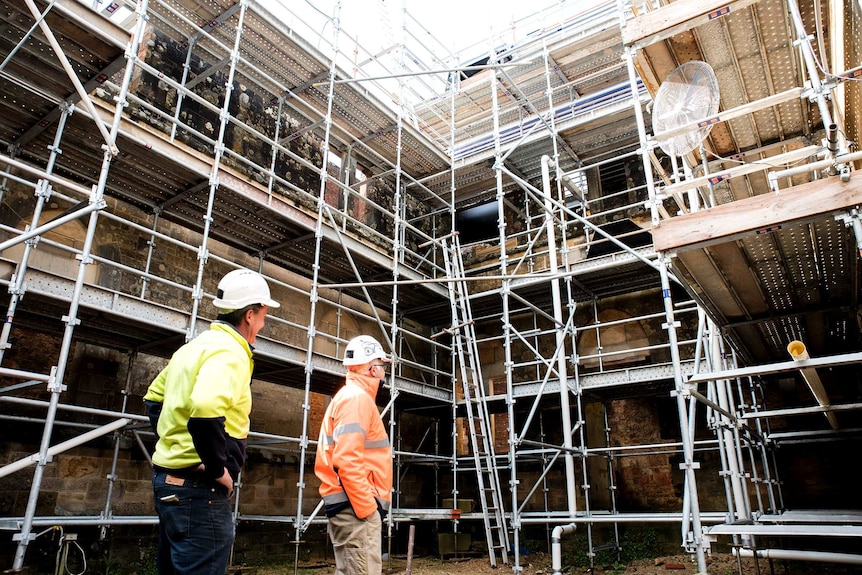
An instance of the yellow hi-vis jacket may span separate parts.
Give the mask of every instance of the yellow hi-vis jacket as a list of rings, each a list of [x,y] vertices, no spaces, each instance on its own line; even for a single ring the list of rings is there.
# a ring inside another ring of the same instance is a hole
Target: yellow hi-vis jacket
[[[155,466],[171,470],[190,470],[203,463],[205,476],[214,479],[221,477],[226,468],[235,481],[244,462],[246,442],[250,427],[249,416],[252,404],[250,385],[253,368],[252,349],[242,335],[229,323],[213,322],[209,329],[178,349],[168,364],[150,385],[144,399],[149,411],[154,409],[157,422],[155,429],[159,438],[152,459]]]
[[[391,499],[392,477],[392,462],[390,442],[374,399],[381,381],[366,375],[349,372],[345,384],[335,395],[326,410],[321,427],[315,462],[315,473],[321,482],[320,493],[327,507],[349,502],[357,518],[364,519],[381,509],[388,512]]]

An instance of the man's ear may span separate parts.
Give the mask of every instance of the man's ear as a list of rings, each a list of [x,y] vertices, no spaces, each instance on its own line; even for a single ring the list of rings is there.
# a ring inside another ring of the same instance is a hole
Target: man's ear
[[[255,314],[256,310],[254,307],[250,307],[252,308],[247,309],[243,315],[242,317],[243,319],[247,324],[251,324],[253,319],[253,315]]]

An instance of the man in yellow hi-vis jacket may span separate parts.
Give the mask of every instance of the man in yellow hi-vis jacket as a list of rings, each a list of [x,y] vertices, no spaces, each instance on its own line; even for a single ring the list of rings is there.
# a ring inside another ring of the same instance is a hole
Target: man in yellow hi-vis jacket
[[[230,501],[234,484],[244,463],[252,398],[250,387],[253,369],[253,344],[264,325],[268,309],[280,307],[272,298],[265,278],[252,270],[240,269],[229,272],[220,281],[214,303],[220,313],[209,329],[177,350],[166,367],[151,383],[144,398],[150,420],[158,439],[153,457],[154,502],[159,518],[158,570],[160,574],[209,575],[226,573],[234,536],[234,527]]]

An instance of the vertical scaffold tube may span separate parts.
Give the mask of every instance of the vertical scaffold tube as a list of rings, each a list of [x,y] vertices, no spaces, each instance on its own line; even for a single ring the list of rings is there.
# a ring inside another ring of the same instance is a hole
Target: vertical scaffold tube
[[[310,305],[307,332],[307,351],[304,369],[305,377],[303,399],[302,435],[300,441],[299,474],[295,528],[295,546],[294,571],[298,569],[299,547],[306,524],[302,520],[303,516],[306,464],[309,442],[308,431],[309,425],[311,390],[311,380],[314,367],[313,357],[314,343],[317,333],[315,329],[320,278],[320,263],[323,238],[323,226],[325,207],[325,192],[328,180],[329,145],[332,127],[332,112],[334,97],[340,23],[341,1],[335,5],[333,21],[334,25],[331,60],[328,78],[327,107],[324,119],[324,137],[321,147],[322,154],[320,172],[320,186],[317,201],[317,216],[315,226],[315,247],[309,301]],[[314,513],[324,507],[321,501]]]
[[[561,422],[563,430],[564,461],[566,474],[566,492],[568,510],[570,517],[574,518],[577,511],[575,473],[574,460],[572,452],[572,429],[567,372],[566,357],[564,353],[557,353],[557,365],[560,388],[561,416]],[[554,277],[558,273],[555,233],[552,202],[550,200],[550,179],[549,168],[552,160],[546,155],[542,155],[541,164],[543,190],[545,197],[545,219],[547,227],[547,232],[550,273]],[[557,327],[555,331],[557,349],[562,350],[565,346],[563,326],[567,323],[563,318],[559,280],[555,278],[551,282],[554,316]]]

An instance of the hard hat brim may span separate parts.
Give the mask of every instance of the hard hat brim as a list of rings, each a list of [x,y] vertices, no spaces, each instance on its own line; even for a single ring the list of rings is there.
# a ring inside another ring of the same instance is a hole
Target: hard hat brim
[[[361,360],[351,358],[342,360],[342,365],[349,367],[350,366],[363,365],[378,361],[389,364],[394,362],[390,357],[385,357],[373,356],[375,357],[365,358]]]
[[[228,311],[228,310],[233,311],[236,309],[241,309],[230,305],[224,300],[217,298],[215,298],[212,303],[217,308],[221,310]],[[280,308],[280,303],[270,298],[263,298],[262,300],[250,302],[248,305],[258,304],[262,305],[266,305],[271,308]]]

